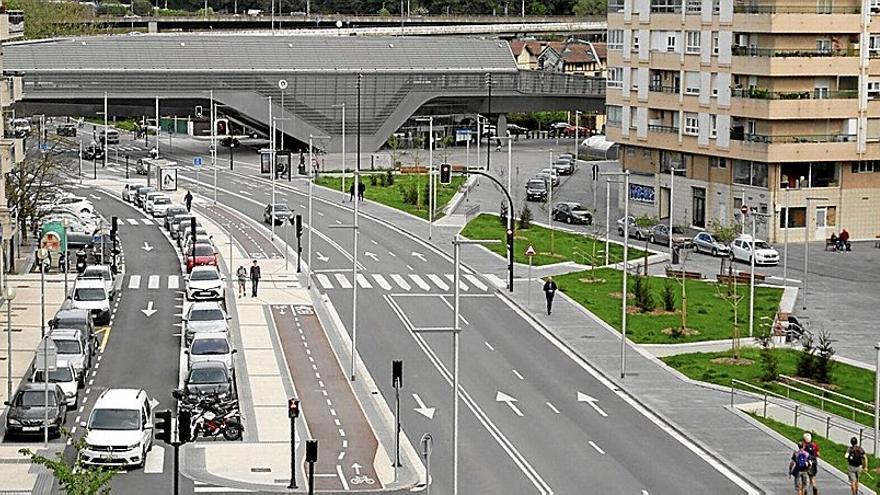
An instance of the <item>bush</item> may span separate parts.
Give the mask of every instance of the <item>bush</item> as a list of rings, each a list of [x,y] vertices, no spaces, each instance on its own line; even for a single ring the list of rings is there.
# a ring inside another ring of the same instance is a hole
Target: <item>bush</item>
[[[508,210],[508,206],[506,202],[502,200],[501,204],[500,209],[499,219],[502,226],[506,227],[507,225]]]
[[[635,276],[634,279],[633,293],[636,305],[639,310],[643,312],[649,312],[655,310],[655,302],[650,290],[650,283],[648,277],[642,276]]]
[[[369,177],[369,181],[371,186],[377,186],[379,182],[378,176],[374,174],[370,174]]]
[[[393,186],[395,182],[395,176],[392,170],[387,170],[385,176],[385,183],[389,186]]]
[[[387,177],[383,174],[379,176],[379,185],[382,187],[386,187],[387,183],[386,178]]]
[[[778,366],[778,358],[771,347],[772,339],[772,333],[765,330],[756,337],[761,347],[760,354],[760,360],[762,372],[761,380],[765,382],[772,382],[777,380],[779,375]]]
[[[674,284],[671,280],[667,279],[664,285],[662,294],[663,304],[665,311],[671,312],[675,310],[675,296],[676,292],[675,289]]]
[[[823,329],[819,335],[818,344],[815,348],[817,354],[814,359],[813,378],[821,383],[829,384],[832,382],[833,368],[835,363],[832,359],[836,352],[832,345],[833,341],[827,331]]]
[[[797,364],[797,373],[800,378],[812,378],[814,374],[815,364],[814,365],[815,355],[815,349],[812,336],[805,334],[801,340],[802,352],[799,354]]]
[[[518,229],[529,229],[532,219],[532,213],[528,205],[524,205],[520,212],[519,225]]]
[[[414,183],[410,183],[412,184],[406,185],[402,184],[398,186],[404,203],[409,204],[414,206],[418,206],[418,191],[417,187]]]
[[[137,15],[145,16],[151,14],[153,9],[151,3],[147,0],[132,0],[132,11]]]

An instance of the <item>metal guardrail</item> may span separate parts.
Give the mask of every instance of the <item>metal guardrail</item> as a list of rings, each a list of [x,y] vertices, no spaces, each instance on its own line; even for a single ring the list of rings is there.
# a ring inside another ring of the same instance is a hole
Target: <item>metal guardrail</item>
[[[840,393],[817,386],[808,382],[784,375],[778,375],[781,379],[795,383],[818,392],[823,397],[827,394],[853,403],[863,407],[866,411],[872,413],[869,415],[873,416],[873,412],[874,404],[862,401]],[[790,388],[797,390],[796,387],[790,387],[786,386],[787,391]],[[786,384],[780,384],[784,386]]]

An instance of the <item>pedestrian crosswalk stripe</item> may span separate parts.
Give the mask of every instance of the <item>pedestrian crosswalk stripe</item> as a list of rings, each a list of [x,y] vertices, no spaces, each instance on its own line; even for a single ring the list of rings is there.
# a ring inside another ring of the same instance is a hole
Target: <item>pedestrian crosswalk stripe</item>
[[[372,286],[364,275],[358,272],[357,277],[357,282],[360,287],[367,289],[372,288]]]
[[[494,285],[498,288],[506,288],[508,283],[497,276],[493,274],[485,274],[485,277]]]
[[[352,288],[351,284],[346,277],[342,274],[335,274],[335,277],[337,281],[342,288]]]
[[[318,281],[324,289],[331,289],[334,287],[333,286],[329,278],[324,274],[317,274],[316,277]]]
[[[479,290],[484,291],[488,290],[488,287],[483,283],[475,276],[471,274],[465,274],[464,277],[473,285]]]
[[[168,288],[171,289],[178,289],[179,287],[179,276],[175,275],[172,275],[168,277]]]
[[[373,278],[380,287],[385,290],[390,290],[393,288],[381,274],[372,274]]]
[[[127,221],[130,225],[138,225],[138,223],[137,219],[128,218]]]
[[[468,287],[463,281],[459,280],[459,284],[460,290],[468,291]],[[448,279],[453,286],[454,286],[454,275],[452,274],[445,274],[444,276]]]
[[[419,275],[415,274],[409,274],[410,279],[423,290],[428,291],[431,289],[430,285],[425,282]]]
[[[427,274],[427,278],[429,279],[442,290],[445,291],[449,290],[449,286],[444,282],[442,278],[435,274]]]
[[[151,225],[153,224],[153,220],[146,218],[141,219],[141,221],[146,225]]]
[[[390,276],[394,282],[404,290],[406,291],[410,291],[411,287],[401,275],[397,274],[391,274]]]
[[[157,289],[159,288],[160,278],[158,275],[152,275],[150,276],[149,277],[148,284],[148,288],[151,289]]]
[[[128,288],[131,289],[138,289],[140,285],[141,276],[139,275],[131,275],[129,280],[129,284]]]

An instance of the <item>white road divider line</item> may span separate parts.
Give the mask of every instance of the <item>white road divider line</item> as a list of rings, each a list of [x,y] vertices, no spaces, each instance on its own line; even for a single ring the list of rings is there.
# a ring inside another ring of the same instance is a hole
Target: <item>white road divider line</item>
[[[552,403],[548,402],[546,402],[546,404],[551,410],[557,414],[560,414],[560,412]]]
[[[475,276],[471,274],[465,274],[464,277],[465,278],[480,291],[488,291],[488,286],[487,286]]]
[[[148,285],[148,289],[158,289],[160,285],[160,276],[158,275],[151,275],[149,276]]]
[[[141,221],[144,225],[153,225],[153,221],[150,219],[146,218],[142,218]]]
[[[131,289],[138,289],[140,286],[141,276],[139,275],[131,275],[129,278],[129,283],[128,288]]]
[[[334,275],[334,276],[341,287],[341,288],[345,289],[352,288],[351,284],[348,280],[343,274],[338,273]]]
[[[332,289],[333,287],[332,283],[327,275],[323,274],[316,274],[316,277],[320,285],[325,289]]]
[[[144,474],[159,474],[163,472],[164,468],[164,447],[157,445],[153,445],[151,451],[147,453],[146,460],[144,467]]]
[[[599,453],[603,455],[605,455],[605,451],[592,441],[587,442]]]
[[[175,275],[172,275],[168,276],[168,289],[179,289],[179,276]]]
[[[129,218],[125,220],[131,225],[138,225],[138,223],[137,219]]]
[[[390,276],[394,282],[404,290],[406,291],[410,291],[411,287],[401,275],[397,274],[391,274]]]
[[[460,290],[467,291],[469,290],[469,288],[460,278],[459,283]],[[444,274],[444,275],[453,285],[454,287],[454,275],[452,274]]]

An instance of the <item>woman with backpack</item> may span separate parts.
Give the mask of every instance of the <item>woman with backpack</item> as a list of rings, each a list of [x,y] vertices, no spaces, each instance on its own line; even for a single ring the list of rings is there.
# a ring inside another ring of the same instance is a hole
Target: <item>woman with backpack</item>
[[[794,480],[794,485],[797,495],[806,495],[807,486],[810,484],[811,459],[810,454],[806,449],[804,443],[800,443],[797,450],[792,455],[789,467],[789,474]]]
[[[862,471],[868,468],[866,452],[858,445],[858,438],[852,437],[850,441],[851,445],[847,450],[845,455],[848,465],[847,473],[853,495],[857,495],[859,491],[859,477]]]

